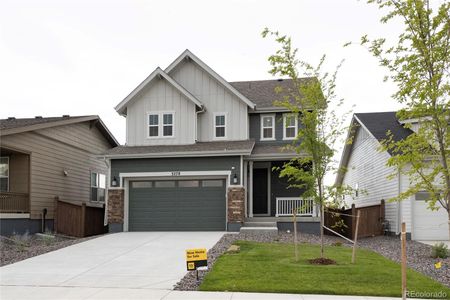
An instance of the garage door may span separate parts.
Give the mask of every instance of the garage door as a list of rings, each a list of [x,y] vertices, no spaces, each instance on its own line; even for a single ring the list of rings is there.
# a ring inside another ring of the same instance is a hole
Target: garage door
[[[176,180],[154,181],[134,181],[130,183],[129,206],[129,231],[223,231],[226,227],[226,199],[225,180],[219,179],[204,179],[200,180]]]
[[[429,205],[423,200],[414,200],[413,203],[413,227],[412,238],[415,240],[449,240],[449,236],[447,218],[447,214],[445,210],[441,208],[437,211],[432,211],[426,207]]]

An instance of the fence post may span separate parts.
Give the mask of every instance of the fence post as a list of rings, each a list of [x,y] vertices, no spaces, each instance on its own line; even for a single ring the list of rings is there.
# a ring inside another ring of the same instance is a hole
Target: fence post
[[[402,254],[401,265],[402,285],[402,299],[405,300],[406,298],[406,289],[407,291],[406,282],[406,270],[407,266],[406,249],[406,226],[405,222],[402,222],[401,243],[401,256]]]
[[[293,217],[294,241],[295,260],[297,263],[299,259],[298,251],[297,238],[297,223],[296,218],[297,210],[298,209],[294,208],[292,210]]]
[[[351,213],[352,217],[350,218],[351,220],[351,237],[349,237],[353,240],[355,236],[355,218],[354,216],[356,216],[356,207],[354,203],[353,203],[351,207]]]
[[[80,237],[85,237],[85,224],[86,208],[86,204],[84,201],[81,206],[81,217],[80,234],[81,234]]]
[[[383,224],[385,219],[385,201],[386,200],[382,199],[380,205],[380,219],[379,226],[380,230],[379,234],[382,235],[384,234]]]
[[[58,202],[59,198],[60,197],[56,196],[54,198],[54,204],[53,221],[53,230],[55,233],[55,235],[58,231],[57,230],[57,218],[58,212],[57,214],[58,208]]]
[[[355,262],[356,250],[357,245],[358,231],[360,219],[360,209],[359,211],[358,209],[356,218],[357,218],[356,222],[356,226],[354,242],[352,254],[352,264],[356,263]]]

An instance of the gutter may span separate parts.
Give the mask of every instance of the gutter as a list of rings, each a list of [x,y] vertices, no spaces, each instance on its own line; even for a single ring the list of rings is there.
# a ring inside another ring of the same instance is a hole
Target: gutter
[[[397,201],[397,224],[396,234],[400,234],[401,230],[401,205],[400,201]],[[399,169],[398,174],[398,196],[400,195],[401,191],[401,173]]]
[[[220,156],[237,156],[242,155],[247,156],[251,154],[252,150],[251,148],[249,151],[235,150],[225,150],[206,152],[172,152],[152,153],[130,154],[120,154],[102,155],[97,158],[113,158],[117,159],[134,158],[159,158],[182,157],[197,157]]]

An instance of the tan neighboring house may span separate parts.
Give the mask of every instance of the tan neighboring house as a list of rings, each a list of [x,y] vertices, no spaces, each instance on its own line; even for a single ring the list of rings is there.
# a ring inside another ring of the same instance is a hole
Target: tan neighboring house
[[[98,155],[119,144],[98,116],[72,116],[65,115],[61,117],[10,118],[0,120],[0,227],[2,235],[27,232],[34,233],[42,230],[42,221],[45,214],[45,228],[53,230],[54,206],[56,197],[64,201],[77,202],[101,202],[105,200],[105,186],[108,168],[104,160],[98,159]]]

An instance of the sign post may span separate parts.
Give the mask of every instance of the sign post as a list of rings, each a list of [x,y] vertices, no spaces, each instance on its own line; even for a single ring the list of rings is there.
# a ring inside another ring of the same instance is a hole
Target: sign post
[[[186,250],[186,257],[187,271],[196,271],[196,275],[198,281],[199,280],[198,275],[198,268],[201,267],[207,267],[207,251],[204,247],[199,249],[190,249]]]

